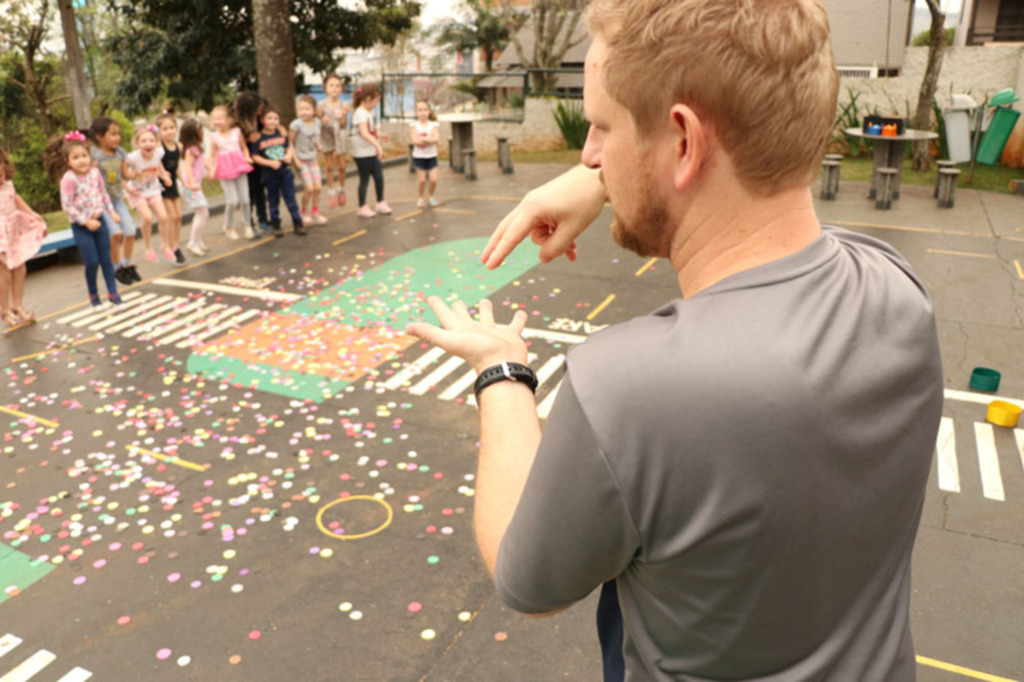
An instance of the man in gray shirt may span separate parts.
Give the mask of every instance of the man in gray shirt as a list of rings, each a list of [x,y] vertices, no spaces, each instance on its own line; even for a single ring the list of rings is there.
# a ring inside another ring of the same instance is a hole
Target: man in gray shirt
[[[597,333],[570,353],[566,377],[541,437],[521,333],[526,317],[519,311],[508,326],[496,326],[490,302],[481,301],[477,323],[462,303],[428,299],[442,326],[415,324],[408,331],[467,359],[476,370],[482,434],[474,521],[478,544],[501,597],[515,609],[532,614],[560,611],[602,586],[599,619],[606,680],[913,681],[914,649],[909,629],[910,561],[942,405],[942,376],[932,308],[926,292],[901,256],[879,240],[819,225],[808,188],[833,124],[837,86],[824,9],[818,0],[593,0],[588,21],[595,37],[586,59],[584,107],[591,125],[581,167],[532,192],[499,227],[482,257],[493,268],[528,234],[542,244],[541,259],[575,255],[574,240],[610,199],[615,241],[640,255],[667,257],[678,274],[682,297],[651,313]]]

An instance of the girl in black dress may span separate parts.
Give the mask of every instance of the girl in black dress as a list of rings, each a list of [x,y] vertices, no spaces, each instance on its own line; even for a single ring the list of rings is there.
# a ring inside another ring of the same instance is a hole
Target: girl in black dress
[[[181,212],[177,181],[181,156],[180,147],[176,140],[178,130],[173,113],[163,113],[158,116],[155,122],[158,128],[163,152],[161,162],[170,177],[170,184],[165,183],[162,189],[162,196],[167,215],[168,234],[161,236],[161,241],[164,246],[164,255],[169,259],[173,259],[179,264],[185,263],[185,258],[180,248]]]

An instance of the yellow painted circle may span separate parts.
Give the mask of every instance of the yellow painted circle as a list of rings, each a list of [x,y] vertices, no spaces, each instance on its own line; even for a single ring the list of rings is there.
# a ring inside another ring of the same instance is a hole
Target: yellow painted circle
[[[334,500],[321,508],[317,514],[315,521],[317,526],[321,532],[330,537],[342,540],[354,540],[361,539],[378,534],[391,524],[393,517],[393,510],[389,503],[382,499],[368,495],[355,495]],[[339,535],[326,528],[323,523],[323,515],[328,509],[346,502],[356,501],[357,500],[366,500],[376,502],[385,508],[387,517],[381,525],[365,533]]]

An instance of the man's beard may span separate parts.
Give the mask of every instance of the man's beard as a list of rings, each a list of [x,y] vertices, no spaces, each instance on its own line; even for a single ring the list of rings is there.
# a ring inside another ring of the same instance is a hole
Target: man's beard
[[[668,216],[664,206],[657,198],[654,189],[653,179],[649,170],[644,168],[640,184],[639,211],[630,222],[625,221],[612,204],[613,214],[611,233],[615,242],[624,249],[631,251],[642,257],[668,257],[669,235],[667,231]],[[600,179],[607,195],[608,191],[601,172]]]

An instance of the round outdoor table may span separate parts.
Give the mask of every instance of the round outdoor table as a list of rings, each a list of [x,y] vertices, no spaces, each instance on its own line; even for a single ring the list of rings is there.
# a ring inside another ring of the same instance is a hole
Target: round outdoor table
[[[902,135],[890,136],[875,135],[865,133],[862,128],[848,128],[843,132],[848,135],[874,141],[874,154],[871,187],[869,194],[870,199],[876,198],[880,168],[894,168],[897,172],[894,181],[893,194],[892,199],[899,200],[903,162],[905,155],[906,142],[937,139],[939,134],[928,131],[913,129],[905,129]]]
[[[481,118],[475,114],[446,114],[438,117],[439,121],[445,121],[451,123],[452,133],[452,162],[453,170],[460,173],[464,172],[464,161],[463,150],[475,149],[474,144],[473,123]]]

